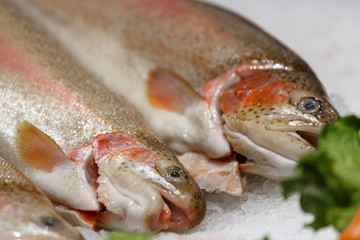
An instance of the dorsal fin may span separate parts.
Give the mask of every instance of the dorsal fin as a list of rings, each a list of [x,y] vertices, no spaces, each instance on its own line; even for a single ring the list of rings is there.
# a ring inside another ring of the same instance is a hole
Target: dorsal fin
[[[186,112],[186,108],[202,100],[199,94],[183,79],[178,75],[172,72],[165,70],[160,69],[156,69],[150,73],[147,83],[147,95],[150,102],[154,107],[175,112],[182,114]]]
[[[39,170],[47,172],[51,172],[55,166],[66,164],[69,160],[64,153],[56,143],[50,137],[30,123],[25,121],[18,125],[17,132],[16,145],[22,158],[22,160],[32,167]]]

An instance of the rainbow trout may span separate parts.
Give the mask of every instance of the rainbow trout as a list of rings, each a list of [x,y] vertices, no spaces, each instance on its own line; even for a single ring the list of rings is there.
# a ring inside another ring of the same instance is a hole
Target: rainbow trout
[[[234,176],[234,169],[276,179],[291,175],[299,157],[315,150],[317,136],[325,124],[338,119],[339,115],[330,103],[322,85],[310,67],[294,53],[261,29],[240,16],[207,3],[194,1],[156,0],[123,1],[79,0],[50,1],[44,0],[16,1],[27,14],[31,16],[78,59],[84,67],[98,76],[109,88],[125,97],[141,114],[152,130],[176,152],[180,154],[180,158],[195,178],[225,181],[221,176]],[[233,187],[230,192],[236,195],[241,185],[238,180],[229,182]],[[226,171],[215,172],[223,164],[230,164]]]
[[[201,190],[187,171],[165,144],[156,139],[144,124],[139,116],[126,103],[123,99],[116,96],[95,80],[88,74],[56,45],[33,27],[7,1],[0,1],[0,89],[1,103],[0,116],[1,120],[0,129],[1,154],[23,173],[53,201],[73,209],[98,212],[97,225],[105,228],[152,232],[157,232],[163,229],[178,231],[184,231],[200,223],[205,213],[205,202]]]
[[[8,240],[22,239],[27,240],[36,240],[40,239],[49,240],[78,240],[83,239],[79,233],[56,212],[49,199],[33,184],[21,173],[10,164],[0,157],[0,238]]]

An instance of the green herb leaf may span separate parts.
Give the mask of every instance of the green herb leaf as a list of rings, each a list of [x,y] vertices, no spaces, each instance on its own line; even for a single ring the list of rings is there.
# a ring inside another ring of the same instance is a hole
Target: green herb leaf
[[[309,225],[315,229],[318,229],[332,224],[339,231],[343,230],[354,214],[360,203],[360,140],[359,135],[360,123],[360,119],[354,116],[349,116],[343,118],[336,122],[325,126],[318,141],[318,151],[314,154],[304,156],[300,160],[294,176],[282,182],[284,196],[286,197],[295,192],[300,192],[300,203],[304,212],[313,213],[315,220]]]
[[[108,236],[107,240],[147,240],[149,239],[147,235],[139,233],[134,233],[119,231],[113,231],[115,232],[111,232],[109,238]]]

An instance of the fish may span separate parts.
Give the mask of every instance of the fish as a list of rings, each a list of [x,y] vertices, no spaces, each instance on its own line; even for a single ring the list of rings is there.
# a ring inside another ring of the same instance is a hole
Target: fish
[[[0,156],[0,238],[9,240],[16,239],[34,240],[37,239],[62,240],[80,240],[84,238],[67,222],[56,212],[50,200],[28,179],[8,162]]]
[[[110,91],[83,68],[46,34],[40,30],[13,5],[11,1],[0,1],[0,120],[0,142],[4,147],[0,150],[0,154],[33,182],[51,201],[75,210],[79,210],[90,213],[98,213],[95,224],[107,229],[121,229],[130,231],[155,232],[163,230],[184,231],[199,224],[204,217],[206,209],[203,193],[189,173],[165,144],[157,139],[134,109],[123,99]]]
[[[58,1],[33,0],[14,2],[65,48],[89,71],[96,75],[109,89],[123,96],[141,115],[152,131],[174,151],[193,176],[197,176],[210,190],[226,192],[235,195],[241,195],[243,188],[241,172],[259,175],[278,181],[293,174],[300,156],[315,151],[317,138],[324,125],[339,119],[339,114],[330,101],[322,84],[308,64],[294,52],[250,21],[230,11],[202,1],[150,0],[133,1],[129,0],[104,2],[99,0],[79,1]],[[224,171],[211,164],[216,160]],[[219,187],[225,182],[234,187]],[[210,176],[208,169],[213,169],[216,174]],[[225,176],[219,181],[215,178],[219,176]],[[202,164],[196,164],[196,156]]]

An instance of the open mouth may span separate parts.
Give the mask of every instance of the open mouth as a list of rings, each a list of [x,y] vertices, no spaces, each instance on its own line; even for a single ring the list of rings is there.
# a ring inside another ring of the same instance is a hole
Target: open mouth
[[[317,148],[317,143],[319,135],[320,134],[310,132],[302,131],[296,131],[296,132],[299,136],[310,144],[315,148]]]
[[[285,132],[292,136],[307,142],[308,145],[317,148],[317,140],[323,126],[320,124],[314,123],[306,119],[296,118],[290,120],[291,114],[288,119],[284,119],[285,115],[283,116],[275,116],[274,118],[268,119],[265,126],[267,130],[276,131],[280,131]],[[283,120],[280,122],[271,123],[271,120]]]
[[[159,218],[157,222],[152,222],[152,220],[149,224],[149,228],[150,228],[152,232],[158,232],[162,230],[168,230],[180,232],[185,231],[195,225],[191,223],[189,217],[185,212],[185,211],[178,207],[174,204],[164,197],[162,197],[162,198],[164,202],[164,206],[159,215]]]
[[[183,210],[172,203],[168,200],[164,198],[163,198],[165,203],[166,203],[169,208],[171,213],[170,216],[169,229],[173,231],[184,231],[192,227],[193,225],[190,220],[188,215]]]
[[[172,231],[181,232],[185,231],[192,228],[200,223],[203,219],[205,215],[205,211],[200,210],[205,207],[203,206],[197,206],[197,204],[192,205],[194,206],[188,207],[183,207],[180,200],[170,200],[164,196],[163,195],[163,199],[166,206],[167,205],[170,210],[170,218],[168,224],[168,229]],[[205,202],[201,203],[205,205]],[[193,202],[195,201],[190,201]]]

